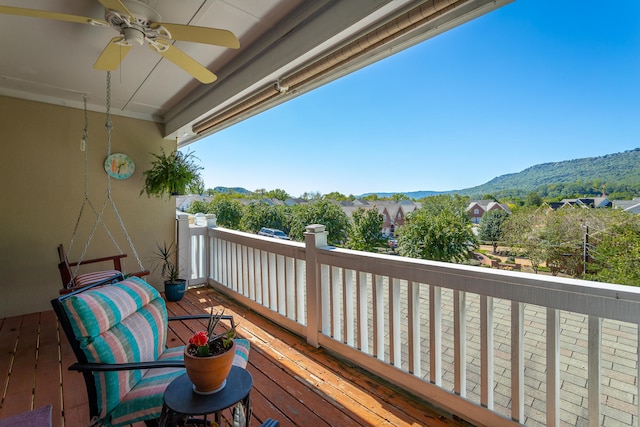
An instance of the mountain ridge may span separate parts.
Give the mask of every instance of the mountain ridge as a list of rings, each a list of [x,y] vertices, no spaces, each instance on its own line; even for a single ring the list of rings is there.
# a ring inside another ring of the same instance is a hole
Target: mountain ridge
[[[485,194],[491,194],[504,196],[521,196],[527,193],[540,190],[547,191],[552,186],[561,187],[568,192],[584,189],[575,183],[583,183],[585,188],[591,186],[593,190],[600,190],[599,186],[610,189],[619,187],[631,192],[640,190],[640,147],[632,150],[600,156],[537,164],[515,173],[511,173],[498,176],[483,184],[463,189],[444,191],[419,191],[388,193],[366,193],[376,194],[380,197],[388,197],[394,194],[402,194],[415,199],[441,194],[456,194],[478,198]]]

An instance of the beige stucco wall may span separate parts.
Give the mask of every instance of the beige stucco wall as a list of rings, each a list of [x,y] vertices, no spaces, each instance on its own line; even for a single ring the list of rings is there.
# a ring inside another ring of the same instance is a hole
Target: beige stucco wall
[[[80,149],[85,114],[82,110],[0,96],[0,145],[2,149],[0,173],[0,228],[0,318],[51,309],[50,299],[56,297],[62,285],[57,266],[58,260],[56,248],[60,244],[69,245],[84,196],[84,154]],[[175,222],[175,200],[150,198],[139,195],[143,182],[142,172],[149,167],[152,157],[150,152],[158,152],[161,146],[170,151],[176,142],[162,139],[160,124],[113,116],[112,152],[124,152],[134,159],[137,168],[130,179],[110,181],[112,197],[145,268],[151,269],[151,258],[157,241],[173,241]],[[105,114],[89,112],[88,171],[88,194],[93,206],[99,211],[105,199],[107,179],[103,166],[107,151]],[[105,222],[123,251],[129,255],[125,260],[125,271],[138,271],[139,267],[110,206],[105,211]],[[102,227],[98,227],[85,258],[107,256],[118,252]],[[86,205],[70,259],[79,257],[97,217]],[[156,273],[147,280],[160,290],[162,281]]]

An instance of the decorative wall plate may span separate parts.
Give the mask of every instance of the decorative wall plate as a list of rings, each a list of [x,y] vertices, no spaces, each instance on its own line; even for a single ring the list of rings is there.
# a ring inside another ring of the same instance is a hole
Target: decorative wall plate
[[[106,172],[112,177],[116,179],[126,179],[130,177],[134,173],[135,169],[135,164],[133,160],[127,155],[123,153],[113,153],[105,159],[104,167]]]

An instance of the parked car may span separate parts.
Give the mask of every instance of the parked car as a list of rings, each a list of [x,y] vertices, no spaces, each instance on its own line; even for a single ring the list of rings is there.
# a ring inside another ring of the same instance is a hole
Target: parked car
[[[286,240],[290,240],[290,238],[282,231],[277,229],[265,228],[263,227],[258,233],[259,235],[276,238]]]

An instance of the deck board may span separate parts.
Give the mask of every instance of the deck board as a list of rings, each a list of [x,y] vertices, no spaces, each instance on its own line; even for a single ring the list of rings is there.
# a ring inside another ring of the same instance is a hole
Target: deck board
[[[238,335],[250,340],[251,346],[248,369],[254,379],[252,394],[253,415],[251,422],[255,427],[268,418],[278,419],[282,426],[422,426],[449,427],[467,425],[435,411],[426,403],[393,388],[319,349],[307,345],[304,339],[288,332],[243,306],[206,288],[190,289],[181,301],[166,304],[170,315],[202,314],[211,306],[217,309],[225,307],[225,314],[232,314],[238,324]],[[0,407],[0,419],[49,403],[53,404],[54,427],[88,425],[89,419],[86,389],[82,375],[68,370],[68,366],[75,362],[75,357],[55,319],[53,311],[0,319],[0,385],[3,391]],[[206,321],[170,322],[167,344],[171,347],[184,344],[195,331],[205,329]]]

